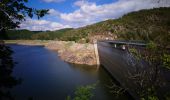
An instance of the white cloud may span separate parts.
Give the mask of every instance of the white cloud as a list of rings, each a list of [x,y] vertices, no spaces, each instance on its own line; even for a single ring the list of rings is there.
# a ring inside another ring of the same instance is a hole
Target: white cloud
[[[85,0],[75,1],[74,5],[79,7],[80,8],[71,13],[62,13],[60,14],[60,18],[66,22],[71,24],[75,26],[73,27],[78,27],[83,26],[94,23],[100,21],[108,19],[114,19],[120,17],[125,14],[133,11],[137,11],[143,9],[147,9],[159,7],[169,7],[170,5],[170,1],[168,0],[162,0],[159,2],[158,2],[159,0],[120,0],[116,2],[110,3],[111,4],[96,5],[96,3],[89,2]]]
[[[26,29],[34,31],[39,31],[42,30],[40,31],[51,30],[52,31],[61,29],[65,28],[69,28],[71,26],[67,25],[64,25],[60,23],[48,21],[46,20],[36,20],[28,18],[28,20],[27,18],[25,22],[24,20],[24,22],[20,24],[20,29]]]
[[[55,2],[57,3],[65,1],[66,0],[41,0],[48,3]]]
[[[73,5],[81,7],[82,5],[87,4],[92,4],[86,0],[79,0],[73,3],[75,4]]]
[[[57,16],[56,17],[60,16],[60,12],[54,9],[49,9],[49,12],[48,13],[53,16]]]

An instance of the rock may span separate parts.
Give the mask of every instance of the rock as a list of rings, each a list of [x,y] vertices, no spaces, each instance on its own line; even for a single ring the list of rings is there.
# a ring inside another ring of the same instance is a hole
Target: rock
[[[50,49],[55,50],[57,51],[59,56],[60,56],[60,58],[67,62],[78,64],[96,65],[96,60],[94,50],[93,44],[81,44],[70,41],[69,42],[61,41],[52,41],[54,42],[49,42],[48,45],[45,46]]]

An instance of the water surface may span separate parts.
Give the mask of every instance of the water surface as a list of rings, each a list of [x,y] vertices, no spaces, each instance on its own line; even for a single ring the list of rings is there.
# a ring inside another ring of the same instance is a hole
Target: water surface
[[[102,68],[97,69],[96,66],[79,65],[75,65],[71,64],[65,62],[60,59],[55,51],[52,51],[45,48],[41,46],[35,46],[15,45],[10,45],[10,46],[14,52],[13,57],[15,62],[17,62],[16,66],[15,66],[13,74],[16,78],[21,78],[23,82],[12,89],[12,93],[15,97],[18,100],[26,100],[31,97],[35,100],[65,100],[66,96],[71,95],[69,96],[74,96],[74,92],[77,87],[79,86],[92,84],[97,83],[96,89],[92,92],[94,92],[93,100],[114,100],[118,99],[121,100],[126,98],[126,96],[122,96],[118,98],[110,92],[112,90],[111,89],[107,87],[111,85],[111,78],[106,71]]]

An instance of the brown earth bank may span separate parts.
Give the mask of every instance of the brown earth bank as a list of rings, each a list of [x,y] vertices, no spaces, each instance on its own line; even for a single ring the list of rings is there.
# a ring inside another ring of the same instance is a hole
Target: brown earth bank
[[[48,41],[42,40],[44,41],[38,40],[8,40],[4,42],[8,44],[10,43],[11,44],[31,45],[41,45],[45,46],[45,48],[52,50],[57,51],[60,58],[65,61],[71,63],[78,64],[95,65],[96,65],[97,61],[96,63],[96,58],[95,54],[94,45],[89,43],[84,44],[76,43],[72,41]]]
[[[93,44],[86,44],[88,43],[84,44],[77,43],[70,41],[69,42],[63,41],[51,41],[53,42],[49,42],[46,46],[46,48],[53,50],[56,50],[61,59],[67,62],[78,64],[96,65],[96,59],[95,55],[94,48]]]

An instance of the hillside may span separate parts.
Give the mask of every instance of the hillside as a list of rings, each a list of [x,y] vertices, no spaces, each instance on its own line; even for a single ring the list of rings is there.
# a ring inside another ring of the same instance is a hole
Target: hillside
[[[83,38],[89,39],[92,37],[100,36],[111,37],[113,38],[111,39],[116,39],[135,40],[146,40],[144,41],[153,40],[159,42],[167,41],[168,42],[170,38],[170,8],[155,8],[157,9],[143,10],[139,11],[130,13],[118,19],[114,20],[108,20],[91,25],[81,28],[69,31],[67,34],[65,34],[66,37],[71,36],[79,36]]]
[[[71,31],[69,30],[74,30],[71,28],[64,28],[66,29],[62,29],[54,31],[50,31],[40,32],[31,36],[32,39],[47,40],[52,40],[59,39],[65,35],[65,33]]]
[[[9,30],[4,34],[6,35],[0,35],[1,38],[11,40],[23,39],[24,41],[24,39],[27,40],[54,40],[54,39],[62,37],[64,34],[65,33],[68,31],[72,30],[72,28],[67,28],[63,29],[54,31],[32,31],[24,29],[25,30]]]
[[[39,33],[39,31],[35,32],[37,31],[22,30],[8,30],[6,33],[6,34],[5,38],[8,39],[31,39],[31,36],[37,33]]]
[[[56,39],[61,40],[81,42],[91,42],[95,39],[114,39],[133,40],[144,40],[146,41],[151,40],[156,41],[162,43],[166,43],[170,41],[170,7],[166,7],[168,8],[158,8],[146,10],[143,10],[127,14],[118,19],[112,19],[100,22],[92,25],[88,25],[88,26],[75,29],[64,29],[56,31],[36,32],[37,33],[33,32],[24,31],[23,33],[19,33],[15,32],[15,34],[10,32],[7,32],[7,36],[11,39],[21,39],[23,36],[23,39],[39,39],[43,40],[43,39],[47,40],[51,40]]]

